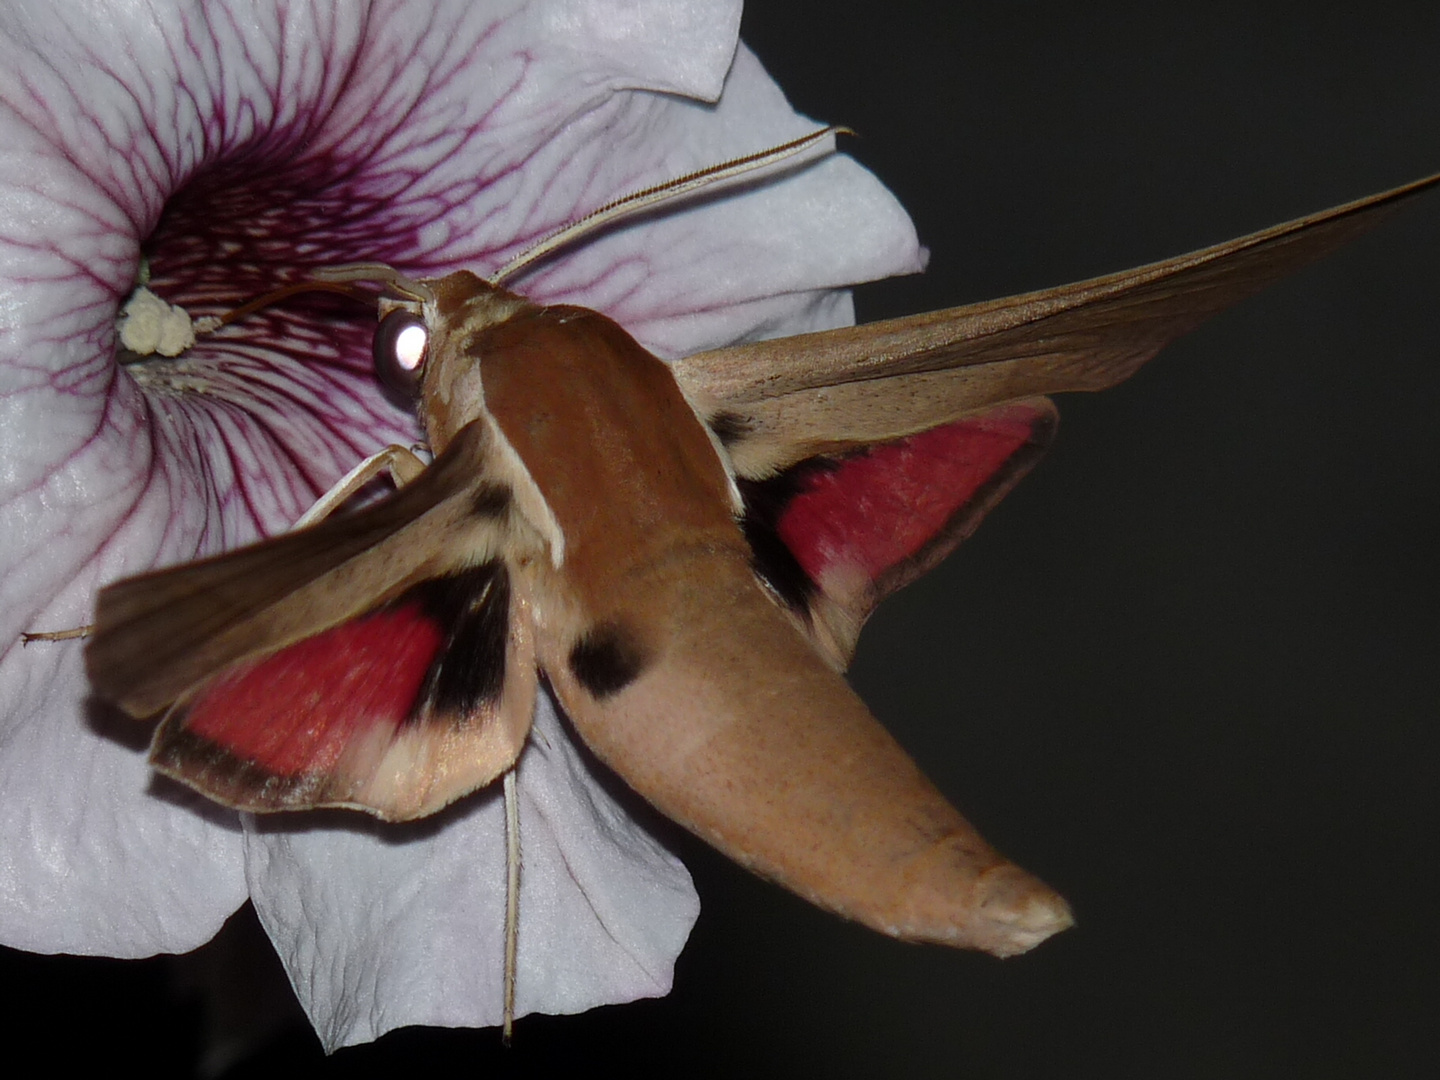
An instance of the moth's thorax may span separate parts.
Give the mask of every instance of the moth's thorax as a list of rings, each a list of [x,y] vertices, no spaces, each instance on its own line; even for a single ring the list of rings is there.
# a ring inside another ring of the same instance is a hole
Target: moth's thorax
[[[528,307],[470,338],[468,347],[479,357],[485,407],[535,483],[564,537],[566,578],[584,604],[588,592],[608,589],[631,568],[670,558],[683,547],[743,547],[731,506],[730,481],[707,432],[683,396],[668,367],[609,318],[581,307]]]
[[[426,283],[434,293],[434,300],[425,304],[423,314],[430,333],[427,362],[421,388],[422,411],[431,447],[438,455],[459,430],[483,413],[484,395],[479,369],[484,357],[474,344],[486,330],[525,312],[537,310],[536,305],[467,271],[460,271]]]

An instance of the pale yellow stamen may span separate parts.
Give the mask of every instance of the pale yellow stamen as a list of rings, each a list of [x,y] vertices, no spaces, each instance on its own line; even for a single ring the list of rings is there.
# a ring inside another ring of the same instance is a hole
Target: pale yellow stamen
[[[142,285],[136,288],[122,310],[117,326],[121,344],[127,349],[141,356],[156,354],[166,357],[177,357],[196,342],[196,334],[210,331],[219,322],[211,317],[193,320],[183,308],[168,303]]]

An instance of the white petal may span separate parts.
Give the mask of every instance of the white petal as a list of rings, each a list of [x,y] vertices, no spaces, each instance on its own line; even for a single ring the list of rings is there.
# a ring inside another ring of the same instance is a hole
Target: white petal
[[[583,61],[576,65],[583,70],[600,68],[609,63],[617,73],[632,80],[618,84],[707,100],[718,98],[735,49],[742,5],[738,0],[674,0],[658,3],[638,3],[633,0],[547,0],[532,6],[529,12],[537,39],[569,46]]]
[[[645,222],[643,227],[622,228],[561,257],[518,284],[520,290],[537,299],[577,303],[607,312],[660,355],[676,357],[740,339],[779,335],[854,323],[848,295],[833,292],[850,284],[923,269],[924,255],[905,210],[872,175],[844,156],[832,156],[737,197],[722,194]],[[820,126],[794,112],[750,51],[741,45],[720,102],[713,107],[671,98],[654,102],[628,120],[625,134],[637,143],[628,179],[606,198],[792,139]],[[577,169],[584,163],[599,174],[616,141],[613,123],[579,133],[566,132],[567,154]],[[593,208],[578,200],[570,218]]]
[[[380,825],[354,815],[314,815],[314,824],[247,819],[247,871],[257,911],[291,975],[298,997],[328,1050],[369,1040],[404,1025],[487,1026],[500,1023],[506,873],[502,803],[496,790],[466,800],[434,821],[401,827]],[[666,994],[670,987],[673,964],[699,912],[686,869],[609,797],[561,728],[547,694],[542,694],[532,737],[518,769],[523,868],[520,904],[518,1012],[571,1013],[606,1003]]]
[[[0,664],[0,913],[4,944],[33,951],[137,957],[192,949],[209,939],[247,895],[240,863],[241,837],[235,815],[171,784],[155,783],[139,748],[100,735],[80,718],[85,685],[76,642],[11,649]],[[35,723],[42,716],[77,718],[67,722]],[[109,719],[99,723],[134,725],[133,721]]]

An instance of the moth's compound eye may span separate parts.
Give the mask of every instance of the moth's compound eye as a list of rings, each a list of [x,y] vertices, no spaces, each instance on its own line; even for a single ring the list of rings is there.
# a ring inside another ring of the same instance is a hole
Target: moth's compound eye
[[[410,311],[395,309],[380,321],[373,340],[373,352],[376,374],[386,388],[408,402],[413,402],[417,395],[428,344],[428,330],[423,319]]]

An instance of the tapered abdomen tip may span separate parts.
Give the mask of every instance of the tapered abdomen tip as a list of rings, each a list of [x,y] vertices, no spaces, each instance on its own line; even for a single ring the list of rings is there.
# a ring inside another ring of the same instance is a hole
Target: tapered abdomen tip
[[[977,949],[1002,957],[1021,954],[1075,923],[1068,904],[1059,894],[1030,873],[1004,860],[986,846],[977,851],[969,837],[939,843],[911,865],[900,925],[887,928],[892,935],[907,939]]]
[[[997,956],[1011,956],[1027,951],[1056,933],[1073,926],[1074,919],[1068,904],[1061,896],[1034,876],[1011,864],[1003,864],[983,873],[976,889],[977,946]]]

